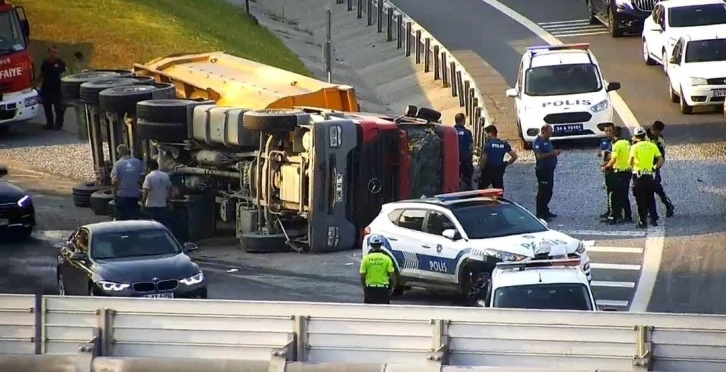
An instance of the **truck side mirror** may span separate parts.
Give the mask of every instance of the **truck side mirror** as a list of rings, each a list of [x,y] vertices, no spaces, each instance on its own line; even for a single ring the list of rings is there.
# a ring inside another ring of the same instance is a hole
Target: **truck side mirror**
[[[507,89],[505,93],[507,97],[513,98],[518,96],[518,92],[516,89],[512,88],[511,89]]]

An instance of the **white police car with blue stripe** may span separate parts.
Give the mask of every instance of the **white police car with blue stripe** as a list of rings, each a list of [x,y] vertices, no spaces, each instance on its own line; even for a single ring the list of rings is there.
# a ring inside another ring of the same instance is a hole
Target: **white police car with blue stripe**
[[[483,295],[497,262],[516,262],[533,258],[538,245],[545,241],[551,245],[564,247],[569,258],[578,258],[583,273],[591,280],[590,260],[582,242],[563,233],[549,229],[546,223],[538,219],[523,207],[503,197],[502,190],[488,189],[438,195],[431,198],[399,201],[385,204],[377,217],[367,227],[362,246],[363,255],[369,250],[369,240],[372,234],[382,235],[384,243],[383,251],[391,256],[401,279],[397,291],[402,292],[404,288],[411,286],[435,289],[456,289],[471,300]]]

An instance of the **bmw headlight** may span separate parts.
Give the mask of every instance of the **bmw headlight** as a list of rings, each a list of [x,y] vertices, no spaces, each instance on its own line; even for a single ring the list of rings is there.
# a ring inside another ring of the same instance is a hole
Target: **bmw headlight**
[[[181,283],[186,285],[189,286],[198,284],[204,281],[204,275],[201,271],[199,273],[189,277],[180,280]]]
[[[485,249],[484,252],[486,255],[494,257],[503,261],[520,261],[526,258],[526,256],[513,254],[514,253],[507,252],[491,249]]]
[[[130,286],[130,284],[119,283],[107,281],[99,281],[95,283],[98,287],[105,291],[122,291],[128,289]]]
[[[609,103],[607,99],[602,101],[601,101],[590,107],[590,109],[593,113],[597,113],[602,111],[608,108],[609,107]]]
[[[703,78],[690,77],[688,78],[689,84],[690,85],[692,86],[707,85],[707,80]]]
[[[31,198],[29,195],[25,195],[20,199],[18,200],[17,205],[20,207],[25,207],[31,204]]]
[[[576,253],[580,255],[584,253],[585,253],[585,246],[583,242],[582,241],[578,241],[578,245],[575,251],[575,253]]]

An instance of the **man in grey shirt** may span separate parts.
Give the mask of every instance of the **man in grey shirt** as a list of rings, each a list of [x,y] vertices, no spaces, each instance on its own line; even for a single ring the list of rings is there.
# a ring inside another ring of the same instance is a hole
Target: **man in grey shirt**
[[[143,163],[138,159],[131,157],[128,145],[122,144],[116,148],[117,153],[120,158],[113,167],[111,175],[112,179],[112,184],[115,194],[115,200],[116,220],[127,220],[139,218],[139,201],[141,192],[140,187],[142,175],[144,171]]]
[[[142,187],[143,192],[142,203],[144,210],[149,217],[161,223],[169,228],[168,208],[169,204],[169,200],[171,196],[172,186],[169,176],[164,172],[160,170],[157,160],[149,160],[148,165],[150,171],[144,179]]]

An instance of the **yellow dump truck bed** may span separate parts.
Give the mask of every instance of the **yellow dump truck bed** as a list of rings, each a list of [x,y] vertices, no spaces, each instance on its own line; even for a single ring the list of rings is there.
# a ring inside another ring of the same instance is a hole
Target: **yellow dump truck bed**
[[[359,111],[357,99],[353,87],[328,83],[280,69],[220,52],[177,55],[162,57],[143,64],[134,64],[134,72],[139,75],[154,77],[157,82],[173,83],[176,87],[178,96],[193,99],[206,99],[215,101],[219,105],[233,106],[254,109],[275,109],[290,108],[294,106],[310,106],[345,111]]]

